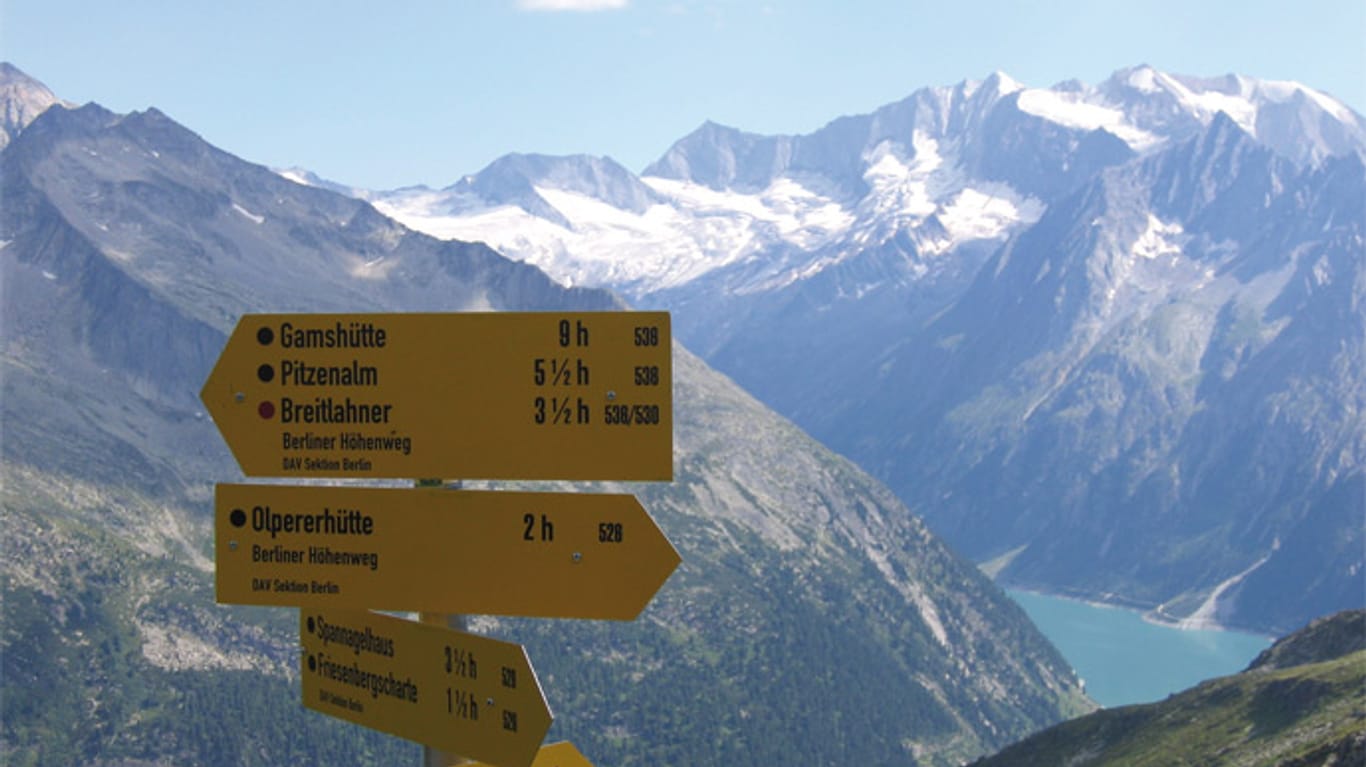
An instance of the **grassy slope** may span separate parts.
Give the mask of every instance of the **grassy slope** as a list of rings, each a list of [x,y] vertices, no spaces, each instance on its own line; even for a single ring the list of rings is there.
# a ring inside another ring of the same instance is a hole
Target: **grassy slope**
[[[982,767],[1005,767],[1009,765],[1238,765],[1361,764],[1366,757],[1366,649],[1331,660],[1275,670],[1256,670],[1208,681],[1160,702],[1102,711],[1056,726],[978,763]],[[1336,762],[1327,761],[1330,754],[1336,755]]]

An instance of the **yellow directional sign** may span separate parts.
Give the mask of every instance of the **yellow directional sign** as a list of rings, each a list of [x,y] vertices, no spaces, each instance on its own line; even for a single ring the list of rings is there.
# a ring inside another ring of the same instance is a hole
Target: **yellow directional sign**
[[[501,767],[529,767],[553,719],[523,646],[440,627],[364,611],[303,609],[300,617],[302,697],[304,705],[316,711]]]
[[[672,478],[672,397],[670,317],[666,312],[589,312],[581,313],[357,314],[262,314],[242,316],[200,395],[246,475],[283,477],[457,477],[469,479],[668,480]]]
[[[680,557],[633,495],[496,492],[434,489],[218,484],[215,506],[217,600],[226,603],[629,620],[637,616],[680,562]]]
[[[595,767],[592,763],[578,751],[574,745],[566,740],[550,745],[541,747],[530,767]],[[465,763],[464,767],[493,767],[484,763]]]

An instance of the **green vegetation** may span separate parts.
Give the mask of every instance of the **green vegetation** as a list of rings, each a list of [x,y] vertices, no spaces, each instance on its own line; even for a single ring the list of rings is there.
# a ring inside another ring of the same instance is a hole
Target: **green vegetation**
[[[219,607],[212,590],[212,483],[241,477],[197,397],[232,322],[244,312],[294,310],[394,311],[479,309],[580,311],[615,306],[608,293],[560,289],[536,270],[506,261],[482,246],[442,242],[408,232],[359,202],[298,185],[218,151],[157,112],[118,117],[94,105],[55,112],[0,153],[7,203],[0,210],[7,294],[2,381],[4,554],[0,561],[5,617],[0,760],[11,765],[414,764],[417,748],[305,710],[299,705],[297,610]],[[626,623],[472,618],[478,632],[526,644],[558,721],[552,736],[572,739],[595,763],[611,764],[959,764],[1086,707],[1075,676],[1019,609],[969,563],[953,555],[888,491],[678,348],[673,364],[675,482],[559,489],[635,492],[683,556],[683,564],[640,618]],[[378,253],[416,279],[356,282],[346,267]],[[228,204],[273,211],[266,226],[242,226]],[[480,589],[512,570],[471,572],[450,587]],[[86,207],[89,189],[99,189],[98,209]]]
[[[1277,654],[1274,647],[1246,672],[1206,682],[1161,702],[1102,711],[1050,728],[977,763],[981,767],[1008,767],[1012,765],[1236,765],[1243,767],[1282,765],[1362,764],[1366,757],[1366,649],[1360,649],[1366,635],[1347,636],[1364,624],[1362,610],[1333,617],[1318,636],[1331,638],[1330,650],[1351,643],[1358,648],[1325,660],[1278,668],[1263,661]],[[1325,655],[1306,648],[1297,634],[1276,644],[1296,646],[1295,656]]]
[[[827,763],[952,764],[1001,746],[966,723],[996,721],[1005,737],[1057,716],[1058,701],[1018,680],[1007,697],[987,695],[958,677],[964,667],[1007,680],[1014,672],[997,643],[959,632],[956,623],[983,619],[946,612],[942,618],[964,642],[955,668],[902,595],[843,539],[826,540],[821,551],[775,549],[745,526],[713,519],[707,532],[663,487],[644,491],[646,505],[685,551],[685,564],[642,616],[632,623],[477,618],[474,630],[526,645],[557,720],[549,740],[570,739],[597,763],[606,765]],[[299,703],[295,610],[216,606],[211,573],[194,554],[207,550],[202,527],[183,539],[148,521],[158,504],[132,490],[82,485],[11,465],[5,468],[6,567],[0,575],[4,615],[0,756],[7,765],[143,763],[208,765],[277,764],[416,764],[417,746],[308,711]],[[971,567],[934,550],[895,557],[897,576],[922,581],[945,611],[957,600],[994,603]],[[1047,673],[1048,651],[1021,621],[1003,641],[1042,654],[1033,673]]]
[[[417,763],[416,746],[309,712],[300,706],[297,681],[287,673],[297,662],[279,642],[261,643],[259,623],[266,618],[270,632],[294,629],[294,611],[235,610],[214,606],[209,575],[167,555],[151,554],[85,520],[79,511],[34,505],[23,500],[35,496],[33,479],[7,470],[4,484],[5,570],[0,576],[4,621],[0,649],[0,763],[14,767],[129,763],[193,765]],[[118,522],[111,495],[88,498],[92,508],[103,507],[108,522]]]

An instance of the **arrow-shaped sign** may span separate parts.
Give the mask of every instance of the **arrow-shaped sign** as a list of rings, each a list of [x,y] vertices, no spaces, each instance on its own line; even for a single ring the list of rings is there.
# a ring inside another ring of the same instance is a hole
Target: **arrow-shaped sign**
[[[591,312],[583,313],[355,314],[263,314],[242,316],[200,395],[245,474],[250,476],[391,478],[456,477],[467,479],[669,480],[672,476],[672,395],[670,321],[666,312]]]
[[[446,751],[505,767],[529,767],[535,757],[553,719],[523,646],[454,630],[364,611],[303,609],[300,618],[302,696],[305,707]]]
[[[223,603],[630,620],[636,617],[680,562],[680,557],[636,499],[628,495],[501,492],[431,489],[219,484],[215,502],[217,599]]]

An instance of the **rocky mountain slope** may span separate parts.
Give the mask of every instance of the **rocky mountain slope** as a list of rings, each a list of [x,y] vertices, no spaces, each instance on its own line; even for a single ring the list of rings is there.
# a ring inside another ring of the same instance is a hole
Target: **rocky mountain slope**
[[[297,617],[292,611],[219,607],[212,599],[210,507],[213,482],[242,480],[196,395],[238,315],[254,311],[343,311],[596,310],[621,306],[604,291],[562,288],[532,266],[510,262],[483,245],[442,241],[408,230],[361,201],[307,187],[217,150],[155,109],[121,116],[93,105],[45,110],[0,153],[0,264],[3,268],[3,557],[0,574],[5,610],[0,756],[15,764],[389,763],[415,760],[412,747],[303,711],[297,703]],[[551,736],[571,738],[589,758],[610,764],[829,762],[948,764],[982,754],[1088,707],[1070,670],[1012,602],[970,564],[952,554],[888,491],[679,347],[675,348],[675,482],[631,486],[683,555],[684,563],[642,617],[631,624],[477,618],[476,629],[527,645],[559,722]]]
[[[1301,84],[1237,77],[1193,78],[1136,66],[1094,86],[1073,82],[1032,89],[1001,75],[921,91],[869,114],[840,118],[808,136],[761,136],[710,123],[680,140],[636,179],[605,158],[507,158],[445,190],[414,189],[364,195],[402,221],[436,235],[486,241],[570,284],[612,286],[645,307],[673,309],[678,335],[708,361],[817,437],[879,477],[953,545],[976,560],[994,560],[1005,583],[1139,606],[1164,619],[1285,632],[1319,614],[1361,605],[1361,515],[1366,509],[1366,318],[1361,257],[1366,229],[1366,120],[1333,98]]]

